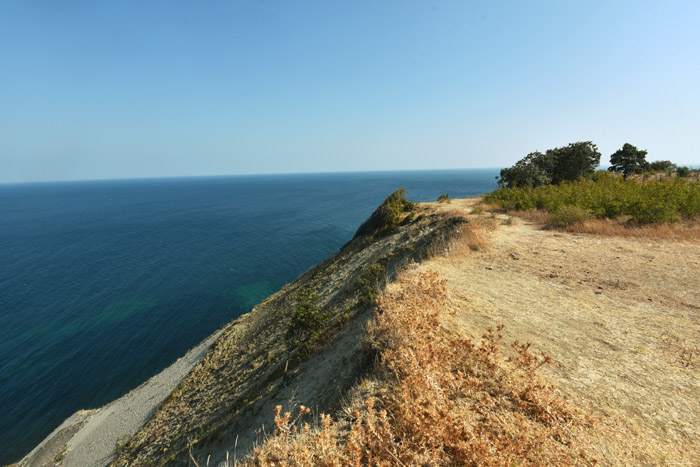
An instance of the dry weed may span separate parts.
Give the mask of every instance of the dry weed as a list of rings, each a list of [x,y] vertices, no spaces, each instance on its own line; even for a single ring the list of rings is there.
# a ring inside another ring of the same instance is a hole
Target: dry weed
[[[355,387],[353,402],[338,422],[323,414],[319,426],[298,428],[290,412],[283,413],[279,407],[275,415],[276,434],[259,447],[247,461],[249,465],[354,465],[565,465],[594,463],[579,446],[577,434],[587,428],[587,422],[575,414],[550,386],[542,383],[536,375],[537,368],[549,361],[548,356],[531,354],[528,344],[514,343],[515,357],[502,358],[500,329],[488,329],[478,345],[454,330],[454,311],[448,299],[446,284],[437,274],[411,271],[401,274],[391,292],[380,298],[374,321],[369,325],[367,343],[379,354],[371,388]]]
[[[460,227],[454,230],[445,250],[451,256],[462,256],[473,251],[481,251],[487,249],[489,245],[490,234],[496,229],[496,224],[495,220],[490,218],[473,216],[467,217],[463,210],[455,209],[453,210],[446,210],[440,213],[445,219],[450,220],[461,221]]]
[[[700,221],[687,221],[678,223],[653,224],[641,226],[631,224],[624,218],[615,220],[611,219],[590,219],[563,229],[557,229],[570,232],[606,236],[614,236],[628,238],[647,238],[661,240],[696,242],[700,242]],[[509,214],[537,224],[550,225],[550,213],[542,210],[529,210],[527,211],[509,211]]]
[[[550,214],[549,212],[541,210],[518,210],[516,211],[509,211],[508,214],[518,217],[527,221],[539,224],[546,224],[549,222]]]
[[[613,220],[596,219],[598,220],[590,220],[580,225],[574,226],[567,230],[574,232],[607,236],[616,236],[630,238],[648,238],[660,240],[700,242],[700,222],[696,221],[688,223],[660,224],[656,224],[641,226],[632,226],[624,222]]]

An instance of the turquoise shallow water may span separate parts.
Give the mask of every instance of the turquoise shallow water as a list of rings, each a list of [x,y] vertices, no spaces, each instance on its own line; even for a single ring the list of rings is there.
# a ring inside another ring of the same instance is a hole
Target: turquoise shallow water
[[[407,187],[409,200],[432,201],[445,192],[454,197],[474,196],[496,188],[497,169],[470,170],[221,177],[0,185],[0,450],[0,465],[16,461],[76,410],[100,406],[124,394],[164,368],[219,327],[244,312],[313,265],[339,249],[387,195],[401,186]]]

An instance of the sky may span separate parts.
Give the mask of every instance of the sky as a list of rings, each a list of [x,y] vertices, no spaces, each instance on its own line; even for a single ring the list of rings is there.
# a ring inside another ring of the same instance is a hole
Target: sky
[[[0,0],[0,182],[270,173],[506,167],[531,152],[589,140],[598,145],[606,165],[610,154],[627,142],[649,151],[648,160],[666,159],[681,164],[700,165],[700,1],[418,1],[334,0],[166,1]]]

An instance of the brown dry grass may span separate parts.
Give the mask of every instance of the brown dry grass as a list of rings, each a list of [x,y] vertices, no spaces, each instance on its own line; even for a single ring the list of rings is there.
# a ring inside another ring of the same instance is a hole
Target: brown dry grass
[[[369,325],[367,343],[379,355],[372,383],[366,381],[355,388],[344,418],[334,422],[329,416],[322,415],[319,425],[312,429],[307,423],[299,431],[298,422],[308,409],[301,407],[296,417],[278,407],[275,416],[276,434],[255,450],[247,465],[328,465],[565,465],[593,463],[580,444],[579,437],[589,429],[589,423],[557,395],[552,386],[544,383],[535,374],[550,358],[531,353],[529,344],[513,343],[512,356],[502,357],[500,328],[487,330],[478,344],[456,331],[456,311],[448,298],[446,282],[433,272],[407,271],[399,277],[388,293],[380,298],[374,321]]]
[[[447,245],[445,255],[461,255],[469,253],[471,251],[481,251],[487,249],[490,243],[491,233],[495,230],[497,225],[495,220],[489,217],[481,216],[467,216],[464,211],[458,208],[438,210],[438,213],[446,219],[459,219],[463,221],[461,228],[456,230]]]
[[[641,226],[629,224],[625,218],[616,220],[610,219],[589,219],[582,223],[571,226],[565,229],[554,229],[569,232],[614,237],[649,239],[700,243],[700,220],[686,221],[677,223],[655,224]],[[532,222],[545,225],[551,229],[549,219],[551,213],[540,210],[533,210],[531,211],[511,211],[507,214]]]
[[[642,226],[632,226],[620,221],[605,219],[588,220],[580,225],[574,226],[567,230],[573,232],[605,236],[613,236],[629,238],[645,238],[672,241],[700,242],[700,221],[696,220],[691,222],[687,222],[670,224],[657,224]]]

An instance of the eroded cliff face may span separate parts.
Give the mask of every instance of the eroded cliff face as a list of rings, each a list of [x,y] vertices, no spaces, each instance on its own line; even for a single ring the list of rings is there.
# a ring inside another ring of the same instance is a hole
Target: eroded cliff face
[[[230,455],[239,457],[249,451],[265,430],[270,431],[274,407],[293,400],[312,408],[318,413],[332,411],[353,383],[365,374],[374,356],[361,344],[364,328],[372,313],[374,296],[408,263],[421,261],[446,248],[451,238],[467,220],[443,215],[423,206],[410,207],[412,212],[398,212],[390,228],[365,229],[339,251],[226,327],[191,373],[156,411],[148,422],[131,438],[118,446],[113,465],[186,465],[191,456],[203,465],[208,461],[213,465]],[[298,306],[299,292],[311,289],[318,297],[316,304],[327,317],[317,341],[307,348],[291,342],[287,337],[291,317]]]

